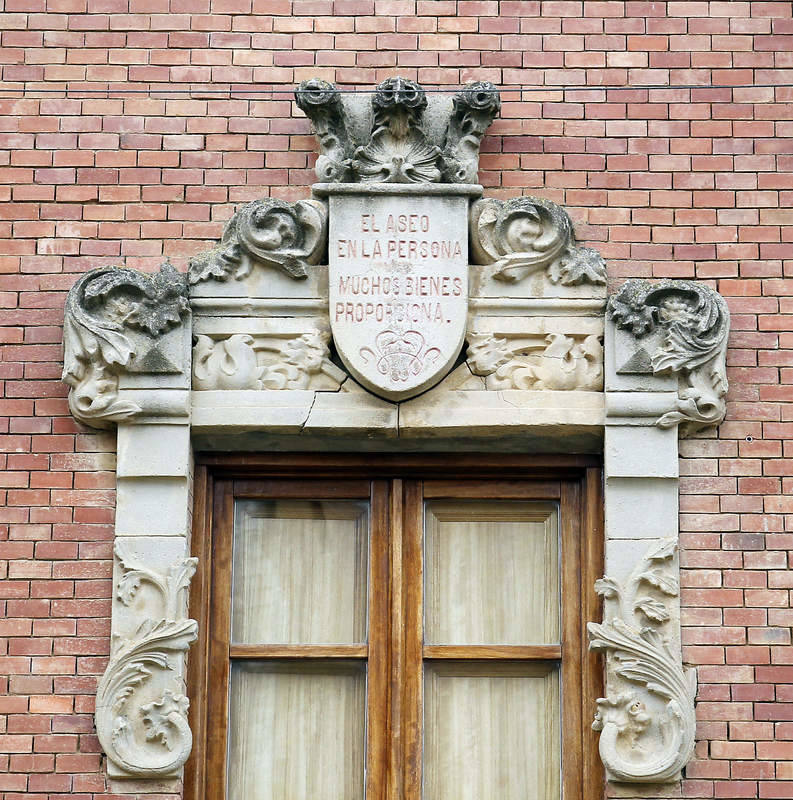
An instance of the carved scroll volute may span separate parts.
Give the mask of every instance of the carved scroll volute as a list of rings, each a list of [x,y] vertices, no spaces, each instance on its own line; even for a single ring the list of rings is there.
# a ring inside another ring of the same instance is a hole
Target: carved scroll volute
[[[316,178],[321,182],[343,182],[349,179],[351,157],[351,143],[347,129],[339,91],[334,85],[319,79],[311,79],[302,82],[295,91],[297,105],[313,123],[321,151],[315,166]]]
[[[186,591],[197,564],[196,558],[179,558],[162,570],[143,565],[125,539],[118,539],[114,548],[120,574],[115,589],[115,600],[128,608],[136,602],[145,585],[157,599],[151,606],[145,603],[131,615],[141,623],[132,631],[114,635],[109,663],[98,687],[95,719],[99,741],[108,759],[110,776],[148,778],[178,777],[192,747],[192,736],[187,717],[189,702],[185,695],[184,678],[184,654],[197,636],[197,622],[186,618]]]
[[[444,179],[452,183],[478,183],[479,153],[481,141],[487,129],[501,110],[500,94],[491,82],[476,82],[470,84],[454,97],[453,104],[454,110],[449,121],[444,149]]]
[[[119,394],[119,374],[124,371],[163,373],[178,373],[183,365],[170,363],[159,347],[159,341],[169,331],[181,325],[183,317],[189,314],[186,277],[166,262],[158,273],[150,275],[122,267],[101,268],[88,272],[76,282],[67,296],[64,323],[64,369],[61,379],[70,386],[69,407],[74,417],[85,424],[100,428],[133,417],[142,411],[137,404],[124,400]]]
[[[676,409],[662,416],[656,423],[662,428],[678,425],[682,436],[721,423],[725,415],[728,384],[726,374],[726,353],[729,330],[729,311],[723,297],[708,287],[694,282],[669,280],[653,284],[642,280],[632,280],[625,283],[619,292],[608,300],[608,314],[619,329],[627,330],[635,340],[635,352],[626,363],[617,365],[617,374],[674,374],[678,376],[679,396]]]
[[[590,248],[577,247],[574,242],[572,224],[565,210],[548,200],[531,197],[521,197],[506,201],[489,198],[476,201],[471,208],[470,225],[472,259],[474,263],[493,266],[492,276],[498,281],[517,282],[544,270],[552,283],[568,286],[585,283],[605,284],[606,276],[605,263],[598,252]]]
[[[683,668],[680,650],[668,627],[678,623],[679,581],[675,559],[676,539],[667,539],[654,544],[623,584],[605,576],[594,587],[604,599],[604,618],[602,624],[588,623],[590,649],[605,653],[607,697],[598,699],[593,729],[600,732],[599,751],[610,781],[636,783],[664,783],[676,781],[693,754],[695,739],[695,720],[696,672]]]
[[[320,262],[327,248],[327,208],[322,202],[314,200],[290,202],[272,198],[265,198],[248,203],[238,210],[227,223],[219,246],[190,260],[189,280],[192,285],[211,279],[225,281],[231,277],[237,280],[245,279],[257,265],[278,270],[295,279],[305,279],[308,275],[308,268]]]

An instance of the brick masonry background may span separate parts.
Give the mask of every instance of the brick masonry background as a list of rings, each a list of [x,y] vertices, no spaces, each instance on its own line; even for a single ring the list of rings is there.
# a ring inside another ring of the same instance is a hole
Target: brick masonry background
[[[502,86],[503,112],[483,143],[481,179],[491,197],[533,193],[566,205],[581,238],[602,251],[615,283],[628,276],[706,280],[726,296],[733,318],[728,360],[730,388],[727,420],[717,432],[682,442],[681,527],[685,659],[699,670],[697,755],[682,785],[682,797],[793,798],[793,573],[788,569],[793,547],[793,261],[793,107],[793,13],[790,2],[572,2],[348,0],[0,0],[0,380],[0,501],[0,725],[0,798],[34,800],[108,798],[91,717],[96,683],[108,654],[115,435],[80,428],[68,414],[61,374],[61,325],[64,294],[85,269],[121,262],[151,271],[166,257],[183,270],[190,255],[213,243],[236,204],[261,196],[306,197],[312,180],[315,140],[287,90],[302,79],[319,75],[346,88],[368,88],[397,72],[432,89],[484,78]]]

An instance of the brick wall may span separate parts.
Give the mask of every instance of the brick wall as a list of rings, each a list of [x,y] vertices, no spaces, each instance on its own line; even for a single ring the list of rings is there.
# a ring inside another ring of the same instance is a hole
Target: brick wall
[[[788,261],[793,234],[793,71],[792,2],[540,2],[509,0],[169,0],[61,0],[0,0],[0,354],[0,468],[0,570],[0,685],[0,777],[0,798],[38,800],[108,798],[91,717],[95,687],[108,655],[115,436],[82,429],[68,415],[60,374],[63,295],[82,270],[119,262],[150,270],[167,257],[184,270],[187,258],[218,237],[235,204],[269,194],[290,198],[307,197],[315,148],[308,124],[286,91],[303,78],[321,76],[348,88],[368,88],[396,72],[432,87],[453,87],[474,78],[502,85],[503,113],[484,142],[481,177],[490,196],[537,194],[568,206],[580,234],[607,257],[612,277],[676,277],[708,280],[726,296],[733,315],[728,419],[716,433],[682,442],[681,519],[685,658],[699,667],[699,745],[683,785],[683,797],[793,798],[793,664],[790,554],[793,550],[793,262]]]

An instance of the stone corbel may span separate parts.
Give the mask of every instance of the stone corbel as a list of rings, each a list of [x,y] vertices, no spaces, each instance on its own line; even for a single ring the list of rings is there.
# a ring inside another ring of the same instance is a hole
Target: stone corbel
[[[70,386],[69,407],[74,417],[88,426],[103,428],[150,413],[168,416],[189,413],[183,398],[161,398],[148,407],[146,400],[138,391],[124,391],[123,380],[126,376],[158,375],[164,378],[186,372],[185,337],[189,335],[189,312],[186,277],[166,262],[158,273],[150,275],[122,267],[99,268],[88,272],[76,282],[67,296],[64,325],[64,368],[62,378]],[[134,387],[134,378],[129,382],[129,388]]]
[[[114,616],[110,661],[97,690],[96,725],[99,741],[108,759],[108,775],[117,778],[177,778],[192,748],[192,736],[187,717],[189,702],[185,694],[184,654],[197,636],[197,622],[186,618],[186,593],[198,560],[184,555],[185,539],[178,537],[119,537],[115,544],[116,572],[114,603],[122,606]]]
[[[572,222],[564,209],[550,201],[533,197],[519,197],[507,201],[491,198],[482,199],[472,205],[470,218],[471,252],[473,264],[492,265],[492,278],[507,283],[519,282],[536,273],[545,272],[551,283],[572,286],[584,283],[603,285],[606,280],[605,263],[596,249],[577,247],[574,240]]]
[[[654,541],[625,581],[604,577],[596,583],[596,590],[604,599],[604,618],[601,624],[589,623],[590,648],[606,655],[607,696],[598,700],[593,729],[600,732],[599,751],[610,781],[638,783],[662,783],[679,780],[681,772],[694,753],[696,673],[683,667],[677,633],[679,629],[679,570],[676,559],[676,538]]]
[[[704,428],[719,424],[725,416],[727,391],[726,354],[729,325],[729,311],[723,298],[709,287],[690,281],[671,280],[653,283],[642,280],[629,280],[608,302],[608,314],[618,329],[627,331],[632,340],[632,346],[615,364],[617,376],[675,375],[678,382],[678,398],[675,408],[660,416],[655,423],[661,427],[678,426],[683,437]]]

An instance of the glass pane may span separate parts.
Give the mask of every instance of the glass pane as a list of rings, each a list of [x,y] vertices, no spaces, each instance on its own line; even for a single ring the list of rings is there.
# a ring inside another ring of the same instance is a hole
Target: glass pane
[[[560,800],[560,708],[558,671],[555,667],[542,664],[435,663],[426,665],[424,694],[425,726],[423,800]]]
[[[364,796],[365,720],[365,667],[363,663],[327,663],[301,664],[236,662],[231,666],[230,717],[228,772],[228,797],[237,800],[361,800]]]
[[[367,607],[368,504],[364,502],[338,501],[247,500],[237,502],[235,517],[232,613],[232,641],[236,643],[301,644],[353,644],[366,642]]]
[[[546,503],[478,500],[429,502],[425,506],[425,641],[429,644],[523,644],[554,643],[559,641],[559,579],[557,514],[555,506]]]

